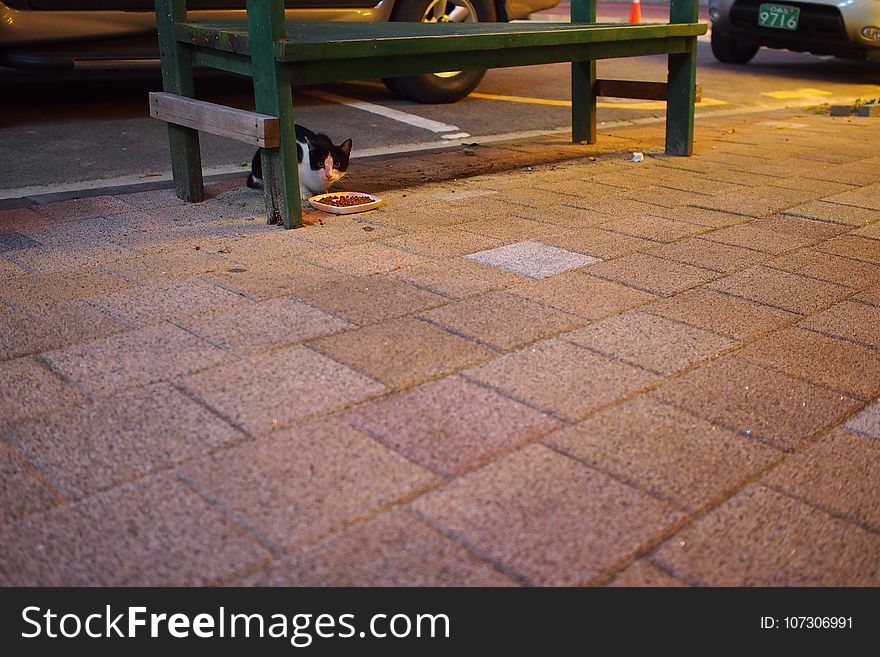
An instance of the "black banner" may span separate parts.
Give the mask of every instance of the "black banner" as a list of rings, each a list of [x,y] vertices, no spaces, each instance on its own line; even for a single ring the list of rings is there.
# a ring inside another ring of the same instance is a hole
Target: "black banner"
[[[0,589],[2,640],[4,654],[59,654],[72,648],[87,650],[89,655],[123,655],[128,649],[166,656],[191,655],[194,648],[238,647],[258,655],[339,655],[368,650],[390,655],[450,655],[455,650],[485,648],[558,654],[580,654],[609,645],[628,652],[650,645],[689,653],[757,647],[804,648],[838,650],[878,644],[880,599],[877,589],[707,589],[231,589],[31,589]]]

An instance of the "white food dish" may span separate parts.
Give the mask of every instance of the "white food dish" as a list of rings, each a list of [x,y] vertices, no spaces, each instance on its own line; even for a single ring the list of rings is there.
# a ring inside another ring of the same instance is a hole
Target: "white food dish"
[[[376,196],[359,192],[332,192],[311,197],[307,200],[311,206],[319,210],[330,213],[339,214],[347,214],[361,212],[374,209],[382,205],[382,199]],[[373,200],[369,202],[350,206],[340,207],[320,202],[324,199],[330,197],[344,197],[351,196],[367,197]]]

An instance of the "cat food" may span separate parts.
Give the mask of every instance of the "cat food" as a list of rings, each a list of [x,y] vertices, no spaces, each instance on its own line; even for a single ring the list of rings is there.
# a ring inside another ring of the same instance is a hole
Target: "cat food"
[[[352,195],[347,195],[345,196],[328,196],[322,199],[321,202],[322,203],[336,207],[350,207],[373,202],[373,198],[368,196]]]
[[[309,204],[313,207],[328,213],[341,214],[346,214],[371,210],[382,205],[383,201],[378,197],[369,194],[357,192],[337,192],[310,197]]]

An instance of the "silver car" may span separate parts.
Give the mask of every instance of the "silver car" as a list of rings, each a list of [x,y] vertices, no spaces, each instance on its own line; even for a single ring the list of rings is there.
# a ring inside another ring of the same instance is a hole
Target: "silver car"
[[[38,70],[63,70],[77,67],[130,66],[156,61],[158,56],[155,32],[154,0],[0,0],[0,66]],[[457,22],[502,21],[525,18],[531,13],[556,6],[560,0],[285,0],[287,20]],[[434,103],[453,102],[465,96],[477,86],[485,71],[466,70],[383,80],[397,94],[416,101]],[[245,0],[188,0],[186,4],[193,19],[215,20],[244,17]]]
[[[773,48],[853,59],[880,60],[880,0],[815,0],[793,2],[770,0],[709,0],[709,17],[712,22],[711,43],[713,54],[721,62],[743,64],[750,61],[761,47]]]

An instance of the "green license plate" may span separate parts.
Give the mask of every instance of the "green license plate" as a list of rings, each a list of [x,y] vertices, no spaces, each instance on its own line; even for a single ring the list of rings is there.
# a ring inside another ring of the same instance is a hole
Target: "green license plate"
[[[797,29],[800,11],[800,8],[788,5],[762,4],[759,6],[758,19],[758,26],[780,29],[793,30]]]

